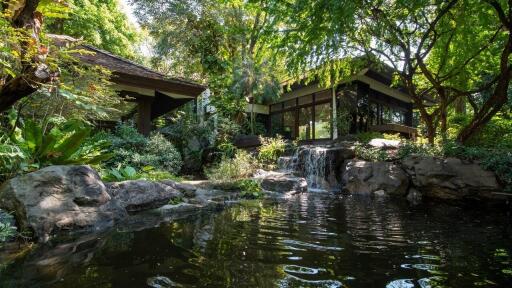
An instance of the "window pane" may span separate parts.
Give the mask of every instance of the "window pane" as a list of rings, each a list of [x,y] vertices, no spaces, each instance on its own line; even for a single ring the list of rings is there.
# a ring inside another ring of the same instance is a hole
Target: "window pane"
[[[273,114],[271,117],[271,135],[275,136],[275,135],[279,134],[282,135],[282,114],[280,113],[276,114]]]
[[[308,140],[312,139],[312,107],[308,107],[304,108],[301,108],[299,112],[299,139],[302,140]]]
[[[316,97],[315,100],[317,102],[324,100],[332,99],[332,93],[330,89],[329,90],[321,91],[323,92],[319,92],[314,96]]]
[[[294,139],[296,138],[295,131],[295,111],[289,111],[284,113],[283,132],[283,137],[287,139]]]
[[[312,95],[305,95],[307,96],[300,97],[299,100],[299,105],[304,105],[309,104],[313,102],[313,98]]]
[[[405,112],[401,110],[397,109],[396,108],[393,112],[392,118],[392,122],[398,124],[404,124],[405,122]]]
[[[322,139],[331,138],[331,103],[324,103],[326,104],[316,105],[315,108],[315,139]]]

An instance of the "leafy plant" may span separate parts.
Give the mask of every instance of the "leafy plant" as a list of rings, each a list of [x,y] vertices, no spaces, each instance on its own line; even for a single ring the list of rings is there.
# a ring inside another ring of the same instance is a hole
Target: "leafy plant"
[[[172,143],[159,133],[154,134],[148,139],[141,135],[131,123],[120,123],[117,127],[113,134],[106,134],[104,137],[112,143],[114,157],[107,163],[109,167],[115,167],[121,164],[121,166],[130,166],[140,170],[148,166],[156,167],[161,170],[169,171],[173,174],[177,174],[181,169],[183,163],[179,152]]]
[[[268,138],[260,137],[262,145],[259,149],[258,158],[263,164],[274,166],[281,155],[285,152],[286,147],[286,143],[280,135],[275,138]]]
[[[118,168],[113,168],[106,171],[104,176],[101,178],[106,181],[118,181],[135,180],[140,178],[140,174],[137,173],[136,169],[130,166],[122,167],[119,166]]]
[[[105,141],[91,142],[87,142],[92,130],[80,121],[70,120],[58,126],[55,126],[45,133],[43,128],[34,122],[30,121],[26,121],[19,134],[12,137],[12,143],[20,149],[17,153],[21,152],[20,157],[23,160],[21,164],[22,169],[29,170],[35,169],[50,165],[85,164],[98,164],[112,157],[112,154],[106,153],[109,143]]]
[[[367,147],[364,145],[359,144],[355,146],[355,153],[357,158],[368,161],[385,161],[389,159],[389,157],[386,151],[382,149],[378,148],[371,147]]]
[[[206,170],[205,173],[208,179],[216,181],[230,181],[245,178],[253,174],[258,167],[257,162],[255,158],[245,151],[241,150],[237,150],[234,158],[230,158],[224,157],[220,162]]]
[[[25,156],[19,147],[13,143],[10,139],[4,136],[0,136],[0,182],[14,175],[18,170],[22,161],[25,159]]]
[[[401,159],[405,158],[411,155],[428,156],[442,156],[443,153],[441,148],[439,146],[423,143],[418,143],[410,141],[406,141],[399,146],[397,153],[397,158]]]
[[[184,202],[184,199],[180,196],[172,198],[171,198],[168,203],[170,205],[177,205]]]
[[[242,198],[251,199],[257,199],[262,197],[263,196],[262,191],[260,184],[260,183],[255,180],[251,179],[244,179],[242,180],[238,180],[235,185],[240,189],[240,195]]]
[[[1,211],[0,212],[0,243],[7,241],[13,237],[16,236],[17,232],[17,228],[11,225],[13,218],[10,214],[7,214]]]

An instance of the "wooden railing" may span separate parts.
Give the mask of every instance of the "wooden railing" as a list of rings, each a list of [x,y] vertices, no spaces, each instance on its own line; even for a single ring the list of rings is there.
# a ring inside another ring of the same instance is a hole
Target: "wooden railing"
[[[418,132],[416,128],[404,125],[398,124],[383,124],[381,125],[374,125],[369,127],[369,130],[372,131],[387,133],[399,133],[412,139],[416,138]]]

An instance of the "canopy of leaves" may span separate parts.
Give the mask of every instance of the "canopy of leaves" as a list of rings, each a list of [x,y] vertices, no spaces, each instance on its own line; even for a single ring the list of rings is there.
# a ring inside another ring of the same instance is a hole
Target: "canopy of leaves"
[[[119,0],[68,0],[69,8],[60,14],[54,13],[44,13],[49,18],[46,28],[49,32],[57,34],[63,34],[79,38],[83,38],[85,42],[99,48],[129,59],[134,59],[138,58],[136,49],[141,40],[140,34],[121,9]]]

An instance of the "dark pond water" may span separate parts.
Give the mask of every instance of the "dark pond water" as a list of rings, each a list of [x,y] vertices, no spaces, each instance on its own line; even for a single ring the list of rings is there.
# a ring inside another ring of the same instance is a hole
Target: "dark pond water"
[[[136,232],[112,232],[102,236],[38,248],[25,257],[1,268],[0,287],[148,287],[148,279],[158,276],[168,277],[176,287],[446,287],[512,287],[512,246],[510,216],[447,206],[434,205],[411,208],[405,204],[387,200],[349,197],[339,198],[309,194],[299,196],[285,203],[260,205],[256,203],[233,207],[216,214],[199,215]]]

